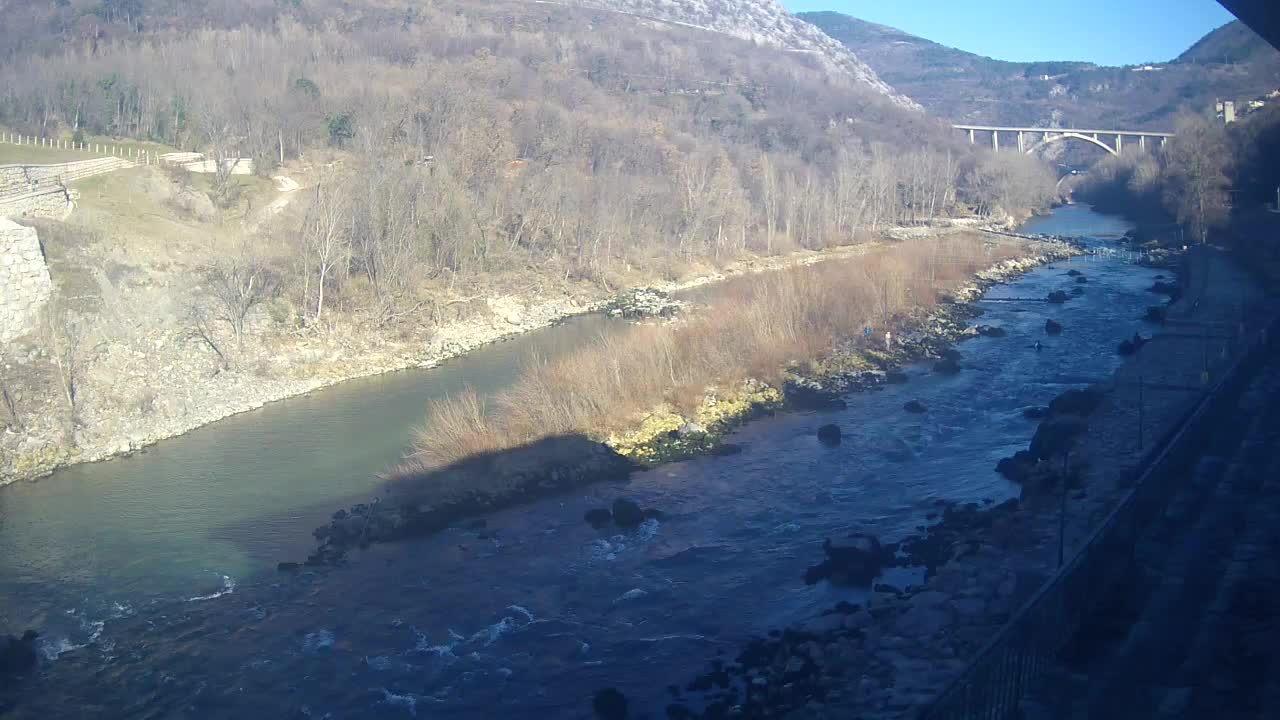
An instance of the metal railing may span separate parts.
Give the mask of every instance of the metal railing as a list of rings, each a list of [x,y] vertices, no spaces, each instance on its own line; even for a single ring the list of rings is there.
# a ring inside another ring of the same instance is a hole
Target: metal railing
[[[1242,391],[1256,366],[1266,357],[1280,326],[1273,316],[1245,343],[1229,367],[1193,408],[1152,447],[1132,474],[1136,477],[1129,492],[1093,533],[1078,553],[1054,574],[977,655],[963,673],[937,699],[916,714],[923,720],[999,720],[1018,716],[1020,701],[1039,687],[1065,647],[1106,597],[1106,589],[1115,586],[1129,572],[1137,539],[1165,507],[1171,489],[1195,459],[1199,446],[1193,440],[1200,437],[1215,423],[1216,415]]]

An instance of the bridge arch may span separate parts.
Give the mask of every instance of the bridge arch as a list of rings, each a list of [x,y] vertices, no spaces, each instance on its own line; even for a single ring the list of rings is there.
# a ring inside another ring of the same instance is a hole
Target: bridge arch
[[[1111,155],[1115,156],[1121,154],[1118,150],[1108,145],[1095,137],[1075,132],[1068,131],[1056,134],[1033,145],[1026,150],[1027,154],[1034,154],[1041,149],[1051,144],[1071,139],[1078,139],[1095,145],[1101,148]]]

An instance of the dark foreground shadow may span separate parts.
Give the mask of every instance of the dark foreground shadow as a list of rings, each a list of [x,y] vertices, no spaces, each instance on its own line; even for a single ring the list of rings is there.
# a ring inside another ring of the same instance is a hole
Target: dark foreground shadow
[[[376,543],[397,541],[434,533],[460,520],[571,490],[597,481],[626,479],[637,466],[605,445],[579,434],[546,438],[511,450],[481,454],[440,468],[423,468],[389,478],[379,499],[334,512],[331,521],[313,532],[320,545],[306,560],[305,565],[330,565],[342,560],[348,550]],[[281,563],[280,570],[297,569],[297,563]]]

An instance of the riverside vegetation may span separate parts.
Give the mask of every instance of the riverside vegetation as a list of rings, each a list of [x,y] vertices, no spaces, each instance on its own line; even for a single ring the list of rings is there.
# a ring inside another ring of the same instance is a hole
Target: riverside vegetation
[[[958,355],[950,343],[980,333],[967,322],[978,314],[971,305],[990,284],[1007,280],[1040,264],[1079,252],[1066,243],[984,238],[973,232],[955,232],[869,249],[858,257],[733,282],[697,313],[674,324],[640,326],[552,362],[536,362],[488,408],[473,390],[434,404],[411,457],[390,475],[383,497],[334,514],[333,521],[315,531],[321,546],[306,561],[314,565],[339,562],[351,547],[432,533],[463,517],[603,480],[625,478],[630,470],[708,452],[734,452],[723,438],[731,428],[757,415],[791,406],[810,407],[836,403],[843,392],[904,379],[896,367],[906,362],[935,357],[938,372],[959,372]],[[879,338],[885,329],[899,338],[887,344]],[[874,338],[854,339],[873,326]]]
[[[1124,154],[1103,160],[1078,182],[1074,192],[1103,210],[1127,214],[1142,223],[1137,240],[1148,245],[1210,242],[1228,247],[1248,260],[1255,270],[1269,270],[1274,276],[1280,255],[1275,208],[1280,179],[1280,110],[1272,105],[1244,115],[1239,121],[1226,126],[1203,115],[1186,113],[1177,119],[1177,135],[1162,149],[1146,152],[1128,148]]]
[[[628,287],[677,283],[751,260],[863,243],[892,227],[976,214],[993,223],[1045,206],[1055,197],[1049,168],[1028,157],[970,149],[942,124],[888,96],[880,86],[805,55],[715,32],[588,9],[529,3],[240,2],[216,6],[148,0],[17,7],[0,32],[0,123],[23,133],[70,140],[79,134],[143,140],[204,152],[218,163],[243,155],[255,160],[256,178],[216,173],[205,179],[145,167],[77,183],[82,202],[69,220],[39,226],[57,288],[44,331],[3,349],[0,473],[5,480],[38,475],[64,463],[106,457],[255,406],[349,377],[435,362],[486,342],[579,312]],[[303,189],[278,192],[265,176],[279,174]]]
[[[490,410],[471,392],[432,405],[427,423],[420,431],[414,456],[398,473],[402,477],[476,454],[514,448],[554,435],[580,434],[599,438],[622,454],[642,462],[668,461],[674,452],[705,449],[745,417],[782,406],[788,387],[816,387],[821,392],[833,393],[843,379],[887,371],[908,354],[902,341],[886,346],[882,339],[886,329],[904,335],[917,328],[941,292],[952,291],[979,270],[1033,254],[1025,242],[1008,240],[986,242],[974,233],[953,233],[872,249],[860,257],[734,282],[694,316],[676,324],[640,326],[627,333],[601,338],[595,345],[553,362],[534,362],[512,389],[498,396]],[[853,342],[866,328],[875,328],[873,341]],[[675,438],[684,438],[676,448],[664,447]]]

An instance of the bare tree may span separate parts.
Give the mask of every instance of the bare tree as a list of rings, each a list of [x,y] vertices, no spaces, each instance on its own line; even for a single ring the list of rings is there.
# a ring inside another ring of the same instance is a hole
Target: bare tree
[[[761,207],[764,214],[764,227],[766,238],[766,254],[772,254],[774,234],[781,214],[780,190],[776,171],[768,155],[762,153],[759,159],[758,170],[761,198]]]
[[[1206,242],[1210,231],[1225,224],[1228,219],[1230,210],[1229,182],[1226,172],[1230,157],[1224,131],[1206,118],[1188,115],[1180,118],[1176,125],[1176,134],[1164,149],[1168,181],[1166,185],[1166,204],[1202,243]]]
[[[215,373],[230,369],[230,361],[219,345],[211,318],[211,314],[203,303],[198,299],[194,299],[187,307],[186,317],[188,328],[186,336],[191,339],[197,340],[207,346],[217,356],[217,369]]]
[[[324,312],[326,286],[333,281],[337,271],[344,268],[350,256],[350,221],[346,190],[334,177],[323,178],[315,187],[303,223],[301,235],[304,251],[304,295],[310,299],[309,289],[313,279],[315,284],[314,297],[315,311],[313,321],[319,324]]]
[[[20,432],[24,427],[17,408],[16,398],[8,382],[7,364],[0,357],[0,410],[4,410],[2,416],[6,427]]]
[[[253,309],[273,296],[278,286],[278,276],[261,255],[245,241],[235,255],[220,258],[204,270],[209,292],[217,306],[218,318],[229,324],[234,332],[237,347],[242,347],[246,320]]]
[[[47,304],[41,324],[41,340],[55,367],[69,422],[70,436],[82,423],[80,416],[81,386],[84,357],[84,343],[88,333],[87,321],[75,317],[58,300]]]
[[[214,109],[206,108],[199,118],[199,128],[208,149],[207,157],[212,164],[211,180],[214,201],[219,207],[227,208],[236,200],[238,187],[235,181],[235,173],[240,162],[239,153],[236,148],[238,138],[232,130],[229,122],[223,118]]]

